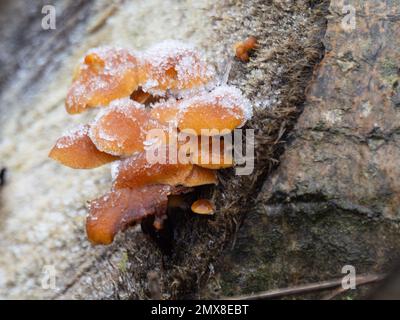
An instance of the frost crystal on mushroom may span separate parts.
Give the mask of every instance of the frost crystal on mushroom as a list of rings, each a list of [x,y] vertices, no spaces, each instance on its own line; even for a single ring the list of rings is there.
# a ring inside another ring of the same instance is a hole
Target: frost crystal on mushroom
[[[206,63],[200,52],[192,46],[188,44],[178,41],[168,40],[153,46],[144,53],[148,77],[147,82],[143,85],[143,89],[153,94],[164,95],[168,90],[178,95],[182,96],[184,92],[188,93],[192,89],[201,87],[208,83],[214,75],[214,71],[212,67]]]
[[[85,56],[76,71],[66,99],[66,109],[71,114],[83,112],[86,108],[103,107],[92,122],[67,133],[58,139],[49,156],[63,165],[78,169],[91,169],[111,162],[112,186],[111,191],[90,203],[86,226],[88,238],[94,244],[110,244],[118,232],[138,223],[150,215],[154,216],[154,228],[158,230],[163,227],[163,222],[166,218],[168,197],[192,191],[193,186],[218,184],[216,170],[233,166],[232,150],[228,150],[221,136],[243,125],[252,115],[252,106],[236,87],[226,86],[215,87],[214,70],[205,60],[202,54],[193,46],[177,41],[165,41],[143,52],[136,52],[124,49],[106,48],[91,49]],[[176,146],[177,162],[169,154],[164,162],[149,162],[146,152],[157,146],[168,152]],[[202,214],[213,214],[216,210],[211,202],[203,199],[193,203],[192,211]],[[190,130],[189,141],[174,141],[170,135],[173,130],[180,133]],[[160,139],[149,137],[148,133],[155,129],[167,136]],[[216,163],[207,163],[204,158],[218,158]],[[213,148],[214,140],[222,143]]]

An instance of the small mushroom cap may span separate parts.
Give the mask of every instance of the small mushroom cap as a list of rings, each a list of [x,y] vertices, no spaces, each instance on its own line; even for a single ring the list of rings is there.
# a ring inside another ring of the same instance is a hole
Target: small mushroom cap
[[[214,206],[212,202],[210,200],[206,199],[199,199],[192,204],[191,209],[194,213],[205,215],[210,215],[214,214]]]
[[[257,40],[254,36],[250,36],[245,40],[241,42],[236,43],[235,46],[235,51],[236,57],[240,60],[244,62],[248,62],[249,60],[249,51],[257,48],[258,44]]]
[[[128,96],[142,83],[146,81],[147,77],[142,64],[136,54],[124,49],[102,48],[97,48],[89,51],[80,64],[75,73],[73,82],[67,94],[66,103],[66,109],[68,113],[73,114],[80,113],[88,108],[106,105],[113,100]]]
[[[226,134],[234,129],[243,125],[247,120],[251,118],[252,112],[251,106],[249,102],[241,93],[238,89],[227,86],[216,87],[212,92],[206,92],[192,97],[188,99],[182,100],[179,106],[182,110],[178,116],[178,128],[181,130],[194,130],[197,135],[217,135]]]
[[[66,166],[77,169],[89,169],[98,167],[105,164],[119,159],[119,158],[103,152],[99,151],[88,136],[89,126],[85,125],[78,128],[72,131],[58,139],[55,145],[49,153],[49,157],[57,161]]]
[[[144,150],[143,143],[146,137],[146,132],[149,126],[150,116],[144,106],[130,99],[120,99],[112,102],[109,108],[102,110],[91,125],[90,136],[92,140],[99,150],[113,155],[122,156],[129,156],[136,152],[140,152]]]

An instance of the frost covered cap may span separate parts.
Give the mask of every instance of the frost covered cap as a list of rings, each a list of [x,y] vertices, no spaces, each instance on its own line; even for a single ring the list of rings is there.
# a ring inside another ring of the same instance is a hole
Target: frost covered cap
[[[89,50],[82,60],[75,73],[73,82],[67,94],[66,101],[66,111],[71,114],[79,113],[88,108],[99,106],[103,106],[109,104],[112,100],[128,96],[142,83],[146,80],[146,77],[141,60],[140,55],[129,50],[104,47]]]
[[[101,110],[93,122],[90,127],[89,135],[93,142],[99,150],[117,156],[128,156],[143,150],[143,142],[146,136],[146,130],[148,126],[150,118],[149,112],[145,109],[144,105],[126,98],[113,101],[108,108]]]
[[[188,99],[185,99],[178,105],[181,110],[179,114],[178,127],[181,130],[190,129],[195,131],[199,135],[204,134],[204,130],[217,130],[217,133],[227,129],[229,132],[238,127],[241,127],[246,121],[252,117],[252,107],[249,101],[242,94],[240,90],[234,87],[225,85],[216,88],[210,92],[203,92]]]
[[[84,125],[76,128],[65,133],[62,137],[58,139],[55,145],[49,153],[49,157],[61,163],[66,166],[77,169],[90,169],[98,167],[110,162],[117,160],[118,158],[98,150],[92,141],[89,136],[89,125]]]
[[[202,53],[189,44],[173,40],[160,43],[143,52],[137,52],[126,49],[102,47],[89,50],[76,70],[73,81],[66,98],[66,108],[69,113],[73,114],[82,112],[88,108],[107,105],[113,100],[129,96],[140,88],[145,92],[162,96],[170,92],[180,96],[195,89],[199,88],[210,82],[214,75],[214,70],[205,60]]]
[[[184,91],[188,92],[192,89],[202,87],[212,79],[215,74],[214,69],[206,62],[202,53],[191,45],[180,41],[172,40],[166,40],[150,48],[144,52],[144,59],[146,60],[148,75],[148,79],[143,86],[143,89],[153,94],[164,95],[167,90],[179,96],[184,94]]]

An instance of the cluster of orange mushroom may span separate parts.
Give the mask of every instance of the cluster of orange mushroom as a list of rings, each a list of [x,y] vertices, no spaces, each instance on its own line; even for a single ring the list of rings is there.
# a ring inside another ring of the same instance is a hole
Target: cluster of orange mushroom
[[[238,89],[225,85],[215,85],[214,70],[206,63],[201,53],[192,46],[175,41],[166,41],[143,52],[112,48],[101,48],[90,50],[83,59],[77,69],[66,99],[66,111],[71,114],[81,113],[89,108],[100,107],[100,111],[93,121],[67,133],[58,140],[48,156],[66,166],[77,169],[90,169],[112,162],[113,183],[111,191],[101,197],[90,202],[86,226],[88,238],[93,244],[110,244],[118,232],[136,224],[150,215],[154,216],[154,228],[161,229],[166,218],[169,196],[190,192],[193,187],[217,183],[216,170],[234,166],[232,154],[226,151],[224,145],[216,152],[220,153],[217,163],[209,163],[216,148],[208,148],[212,141],[222,138],[220,132],[227,134],[244,124],[251,116],[251,106]],[[147,152],[154,145],[163,148],[168,155],[163,163],[149,162]],[[192,211],[199,213],[212,213],[213,205],[202,199],[192,204]],[[183,141],[172,139],[170,133],[173,128],[179,133],[184,132],[199,144],[189,146]],[[154,140],[148,136],[154,130],[166,133],[165,138]],[[178,154],[183,153],[188,161],[181,161],[171,156],[174,146]],[[204,153],[198,150],[206,145],[209,154],[208,161],[203,161]]]

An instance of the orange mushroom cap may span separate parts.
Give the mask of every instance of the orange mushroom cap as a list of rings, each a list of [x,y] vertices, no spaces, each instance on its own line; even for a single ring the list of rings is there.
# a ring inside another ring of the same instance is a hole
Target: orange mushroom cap
[[[252,110],[249,101],[245,98],[238,89],[228,86],[220,86],[210,92],[205,92],[188,99],[182,100],[179,106],[182,110],[178,115],[178,128],[181,130],[193,130],[198,135],[216,135],[225,134],[242,125],[252,116]]]
[[[49,153],[49,157],[57,161],[66,166],[77,169],[88,169],[95,168],[118,159],[119,158],[103,152],[99,151],[88,136],[89,126],[85,125],[78,128],[72,131],[58,139],[55,145]]]
[[[151,185],[136,189],[123,189],[113,190],[101,197],[90,202],[89,209],[89,213],[86,223],[86,227],[88,239],[94,244],[108,244],[112,243],[115,236],[119,231],[123,231],[130,226],[134,225],[147,216],[152,214],[161,217],[166,214],[168,199],[168,195],[172,192],[172,187],[165,185]]]
[[[114,188],[118,189],[123,188],[133,188],[151,184],[165,184],[173,186],[182,185],[185,180],[190,174],[192,171],[193,165],[189,163],[185,164],[173,161],[169,156],[168,147],[166,151],[165,163],[156,162],[152,163],[148,162],[146,156],[146,152],[141,153],[120,161],[116,165],[114,169]]]
[[[192,204],[191,209],[194,213],[205,215],[211,215],[213,214],[215,209],[213,204],[210,200],[206,199],[199,199]]]
[[[194,166],[190,163],[185,164],[177,162],[178,163],[172,163],[167,156],[165,163],[150,163],[147,161],[145,152],[144,152],[130,158],[122,160],[115,164],[113,175],[114,185],[114,189],[127,188],[134,188],[151,184],[164,184],[174,186],[181,185],[187,187],[191,187],[209,184],[217,184],[217,180],[215,172],[209,169],[203,168],[198,166]]]
[[[150,116],[148,111],[140,104],[127,98],[123,99],[115,100],[111,103],[109,108],[102,110],[91,125],[89,134],[92,140],[99,150],[113,155],[124,156],[129,156],[136,152],[140,152],[144,150],[143,142],[145,141],[147,131],[149,127]]]
[[[143,89],[153,94],[164,95],[167,89],[174,93],[182,93],[182,91],[193,89],[204,85],[210,81],[214,74],[214,70],[207,64],[199,51],[190,45],[177,41],[167,40],[150,48],[143,54],[146,61],[146,70],[148,77],[147,82],[143,84]]]
[[[140,59],[136,54],[124,49],[102,48],[97,48],[89,51],[75,73],[73,82],[67,94],[66,103],[66,111],[71,114],[80,113],[87,108],[106,105],[113,100],[128,96],[142,83],[146,81],[147,77]]]
[[[250,36],[245,40],[241,42],[236,43],[235,48],[235,54],[237,58],[243,62],[248,62],[249,60],[249,51],[250,51],[257,48],[258,44],[257,40],[254,36]]]

